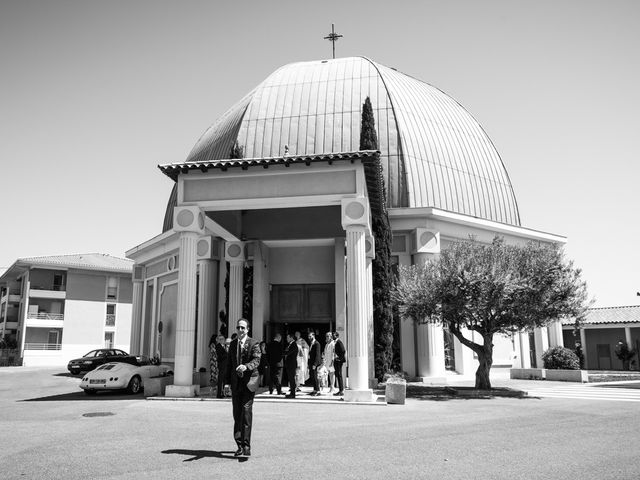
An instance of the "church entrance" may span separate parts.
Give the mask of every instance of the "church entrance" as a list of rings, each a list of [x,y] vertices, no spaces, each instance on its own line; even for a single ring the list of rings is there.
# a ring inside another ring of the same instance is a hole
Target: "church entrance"
[[[287,285],[273,285],[271,292],[271,320],[268,325],[267,332],[268,341],[272,339],[276,332],[281,333],[283,343],[286,343],[286,334],[300,332],[303,339],[308,342],[308,332],[313,331],[316,335],[316,339],[321,345],[321,350],[324,350],[325,340],[324,336],[326,332],[335,330],[335,284],[291,284]],[[286,382],[287,372],[284,368],[282,381]]]
[[[306,340],[308,331],[316,331],[316,338],[324,347],[324,333],[335,330],[335,284],[291,284],[289,285],[273,285],[271,292],[271,318],[267,332],[267,338],[271,339],[276,332],[281,332],[284,341],[287,333],[293,333],[299,331]]]

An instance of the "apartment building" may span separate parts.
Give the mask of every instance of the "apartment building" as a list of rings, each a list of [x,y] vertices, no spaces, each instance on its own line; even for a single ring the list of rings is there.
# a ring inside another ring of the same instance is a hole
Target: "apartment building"
[[[131,326],[132,282],[131,276],[133,261],[98,253],[66,255],[25,258],[17,259],[0,278],[0,337],[9,345],[15,344],[23,366],[43,366],[66,365],[69,360],[83,355],[91,349],[109,347],[129,350]]]

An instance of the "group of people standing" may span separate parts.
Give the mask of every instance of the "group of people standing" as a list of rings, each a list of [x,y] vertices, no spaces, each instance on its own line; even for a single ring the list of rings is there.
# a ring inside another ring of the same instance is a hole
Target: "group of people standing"
[[[276,333],[270,342],[263,341],[258,344],[261,356],[258,368],[258,386],[268,388],[269,394],[275,392],[279,395],[283,394],[282,386],[289,386],[288,398],[295,398],[296,393],[301,391],[300,387],[306,385],[313,386],[311,396],[322,395],[322,388],[328,388],[328,394],[339,396],[344,395],[344,382],[342,372],[346,357],[346,350],[338,332],[326,332],[324,348],[317,339],[315,332],[309,330],[306,341],[299,330],[292,334],[287,332],[285,344],[280,333]],[[213,336],[209,344],[210,354],[210,385],[215,389],[217,398],[229,397],[229,392],[225,392],[223,382],[219,381],[226,365],[230,344],[238,335],[234,333],[231,338],[226,338],[222,335]]]
[[[248,336],[249,328],[247,320],[239,319],[236,327],[237,333],[231,338],[226,339],[223,335],[213,336],[209,344],[210,354],[210,382],[216,389],[216,397],[224,398],[227,386],[229,386],[232,400],[234,424],[234,438],[238,447],[234,456],[251,456],[250,444],[252,421],[252,407],[255,394],[262,382],[268,387],[270,395],[275,390],[279,395],[283,395],[281,379],[284,370],[289,390],[285,398],[295,398],[301,387],[309,379],[313,387],[312,396],[321,395],[322,379],[326,376],[327,380],[325,386],[329,387],[329,393],[338,396],[344,395],[344,385],[342,371],[345,362],[346,350],[338,332],[327,332],[325,345],[323,350],[314,332],[310,331],[307,336],[308,342],[303,339],[300,332],[287,333],[285,346],[280,333],[275,334],[273,340],[267,343],[258,341]],[[337,383],[337,392],[333,391]]]

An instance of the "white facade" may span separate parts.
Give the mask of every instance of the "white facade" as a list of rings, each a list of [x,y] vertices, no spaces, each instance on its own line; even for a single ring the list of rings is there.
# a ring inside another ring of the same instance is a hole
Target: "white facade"
[[[210,334],[219,331],[226,316],[232,326],[241,316],[250,317],[252,337],[268,340],[276,330],[282,333],[305,329],[338,331],[347,348],[349,399],[368,399],[373,372],[372,260],[375,242],[371,230],[372,212],[387,209],[393,234],[393,262],[397,265],[419,264],[444,249],[454,240],[467,240],[470,235],[487,244],[498,234],[509,243],[539,242],[564,244],[565,238],[521,227],[515,195],[503,161],[483,129],[461,105],[436,88],[363,57],[295,63],[280,68],[221,116],[200,138],[185,161],[159,167],[176,183],[166,210],[163,233],[126,252],[135,263],[131,353],[161,354],[163,361],[176,362],[176,395],[192,395],[191,370],[206,366],[206,345]],[[409,376],[427,381],[441,381],[447,369],[470,375],[476,367],[472,352],[439,327],[401,319],[399,328],[401,367]],[[530,364],[531,348],[526,333],[496,340],[494,365],[514,366]],[[359,151],[362,104],[369,97],[378,140],[378,151]],[[365,169],[373,161],[380,169]],[[563,339],[555,334],[552,343]]]

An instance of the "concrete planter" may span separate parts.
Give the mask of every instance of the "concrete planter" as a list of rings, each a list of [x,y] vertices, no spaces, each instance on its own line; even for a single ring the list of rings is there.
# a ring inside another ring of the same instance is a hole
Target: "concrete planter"
[[[546,369],[546,379],[552,381],[560,381],[575,382],[588,383],[588,372],[585,370],[568,370],[550,369]]]
[[[387,380],[385,388],[385,400],[387,404],[399,404],[404,405],[406,398],[406,381],[403,379],[395,380]]]
[[[542,380],[558,381],[577,382],[588,383],[588,371],[584,370],[571,370],[549,369],[527,368],[512,368],[510,371],[510,379],[517,379]]]
[[[541,380],[545,379],[545,369],[533,368],[510,368],[510,378],[513,379]]]
[[[173,385],[173,376],[165,376],[163,377],[153,377],[149,378],[144,381],[144,397],[159,396],[165,396],[166,387],[169,385]]]

